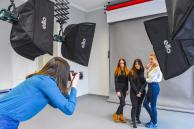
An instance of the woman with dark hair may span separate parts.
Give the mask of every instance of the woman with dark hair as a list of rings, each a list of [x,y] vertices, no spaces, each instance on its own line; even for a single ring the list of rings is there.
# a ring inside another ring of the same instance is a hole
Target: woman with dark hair
[[[116,112],[113,116],[114,121],[117,122],[121,121],[122,123],[126,123],[126,121],[123,115],[123,109],[125,105],[125,99],[128,92],[128,78],[129,70],[126,63],[125,59],[121,58],[122,59],[119,59],[114,75],[115,75],[115,88],[116,94],[120,101],[120,104]]]
[[[38,72],[27,76],[26,80],[21,83],[7,94],[0,99],[0,129],[17,129],[19,125],[19,122],[25,121],[31,118],[41,111],[49,103],[52,107],[60,109],[64,113],[68,115],[72,115],[75,109],[77,100],[76,97],[77,92],[76,88],[78,79],[80,74],[74,76],[70,74],[70,67],[67,61],[59,57],[54,57]],[[71,78],[71,85],[69,88],[67,85],[69,79],[69,75]],[[70,94],[68,95],[69,90],[71,90]]]
[[[151,53],[149,57],[149,64],[146,66],[145,73],[144,75],[148,84],[148,89],[144,102],[144,106],[148,113],[149,113],[151,120],[146,125],[147,128],[156,128],[158,126],[157,121],[157,99],[160,91],[159,82],[163,81],[162,80],[162,74],[156,57],[155,53]]]
[[[137,128],[136,124],[136,120],[138,124],[141,124],[140,117],[141,110],[143,99],[144,101],[145,93],[146,81],[144,77],[144,68],[141,60],[140,59],[136,59],[134,62],[132,67],[129,73],[130,87],[130,97],[132,105],[131,113],[131,117],[133,124],[133,128]]]

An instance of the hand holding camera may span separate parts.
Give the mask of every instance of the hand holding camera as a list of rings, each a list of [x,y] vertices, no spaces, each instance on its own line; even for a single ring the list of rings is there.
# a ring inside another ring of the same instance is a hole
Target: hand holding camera
[[[77,83],[79,78],[79,73],[74,76],[73,77],[72,73],[70,73],[72,83],[72,87],[76,87],[75,88],[77,87]]]
[[[75,73],[77,72],[71,71],[70,72],[70,76],[69,81],[71,81],[71,86],[76,88],[78,83],[78,80],[82,80],[83,78],[83,73],[81,72]]]

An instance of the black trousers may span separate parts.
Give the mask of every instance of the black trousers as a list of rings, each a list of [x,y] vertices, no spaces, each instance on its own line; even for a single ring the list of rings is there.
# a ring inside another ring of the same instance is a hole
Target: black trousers
[[[126,105],[125,101],[126,95],[127,90],[124,89],[119,91],[121,93],[121,97],[119,97],[120,103],[120,104],[116,112],[117,115],[123,114],[123,110],[125,105]]]
[[[137,95],[131,88],[130,93],[130,97],[132,105],[131,114],[131,118],[132,122],[135,122],[135,117],[138,121],[140,116],[142,104],[145,96],[145,92],[144,90],[141,96],[142,97],[138,97],[135,95]]]

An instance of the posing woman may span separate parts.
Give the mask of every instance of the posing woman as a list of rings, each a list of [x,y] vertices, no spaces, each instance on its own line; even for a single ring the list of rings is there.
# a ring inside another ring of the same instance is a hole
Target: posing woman
[[[12,90],[2,98],[0,100],[0,129],[17,129],[20,121],[25,121],[31,118],[41,111],[49,103],[52,107],[60,109],[64,113],[68,115],[72,115],[75,109],[76,103],[76,96],[77,92],[76,90],[77,82],[79,74],[75,76],[70,75],[70,66],[66,61],[59,57],[55,57],[48,62],[40,71],[26,77],[28,78]],[[71,76],[72,84],[69,88],[67,85],[67,81],[68,83],[69,76]],[[71,90],[70,95],[68,95],[68,90]]]
[[[120,122],[126,123],[126,121],[123,115],[123,109],[125,105],[125,99],[128,92],[128,78],[129,70],[126,63],[125,59],[121,58],[123,59],[119,59],[119,61],[115,70],[115,88],[116,94],[118,97],[120,101],[120,104],[116,112],[113,116],[114,121],[117,122],[122,121]]]
[[[132,68],[131,68],[129,76],[130,84],[130,97],[132,105],[131,114],[131,119],[133,123],[133,128],[137,128],[136,124],[136,120],[138,124],[141,124],[140,117],[141,110],[143,99],[144,101],[145,93],[146,81],[144,77],[144,68],[141,60],[140,59],[136,59],[133,64]]]
[[[147,94],[144,101],[144,106],[148,113],[149,113],[151,120],[146,125],[146,127],[151,128],[156,128],[158,126],[157,123],[157,100],[160,90],[159,84],[158,83],[162,81],[162,74],[159,66],[158,63],[155,53],[151,53],[149,57],[149,64],[146,66],[145,73],[144,75],[148,84],[148,89]]]

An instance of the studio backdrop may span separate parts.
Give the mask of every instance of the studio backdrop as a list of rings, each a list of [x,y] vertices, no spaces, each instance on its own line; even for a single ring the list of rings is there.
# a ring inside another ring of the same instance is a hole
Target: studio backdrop
[[[114,70],[118,62],[119,58],[124,57],[126,60],[129,67],[130,68],[133,63],[134,59],[139,58],[143,61],[143,62],[145,66],[148,62],[148,57],[151,52],[153,52],[153,49],[145,29],[144,22],[144,21],[165,15],[165,14],[161,15],[158,15],[141,18],[129,20],[124,21],[110,24],[110,88],[109,101],[116,102],[118,102],[118,99],[115,94],[114,74]],[[162,109],[174,110],[176,111],[193,112],[194,114],[194,69],[192,66],[191,68],[179,76],[168,80],[167,81],[163,80],[160,84],[161,90],[159,97],[158,103],[158,107]],[[127,99],[127,103],[131,103],[128,95]]]

